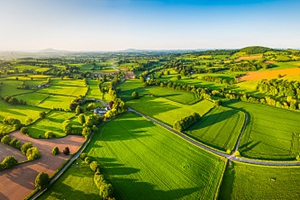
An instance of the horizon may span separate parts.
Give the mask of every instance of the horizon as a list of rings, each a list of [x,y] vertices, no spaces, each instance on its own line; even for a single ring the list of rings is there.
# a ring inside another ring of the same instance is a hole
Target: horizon
[[[38,1],[12,0],[0,2],[0,24],[2,28],[0,35],[0,51],[39,51],[50,48],[57,50],[90,52],[103,51],[109,52],[114,51],[124,51],[130,49],[140,50],[161,51],[212,49],[238,49],[249,46],[263,46],[278,49],[299,49],[300,39],[297,33],[300,32],[300,27],[295,25],[300,17],[300,2],[293,0],[280,1],[276,0],[247,0],[243,1],[231,0],[223,1],[219,0],[211,1],[203,0],[199,1],[193,0],[182,1],[156,0],[128,0],[124,1],[118,0],[85,1],[81,0],[69,1],[48,0]]]

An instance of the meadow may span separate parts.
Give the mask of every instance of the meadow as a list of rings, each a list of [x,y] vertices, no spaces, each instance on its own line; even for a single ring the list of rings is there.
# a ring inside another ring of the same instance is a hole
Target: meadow
[[[45,119],[41,119],[37,121],[37,122],[30,126],[29,127],[29,135],[34,138],[39,138],[39,135],[44,138],[44,135],[46,131],[52,131],[56,136],[57,137],[61,137],[66,136],[66,135],[62,129],[62,122],[66,121],[65,120],[70,118],[74,116],[74,113],[67,112],[51,111],[46,117]]]
[[[88,79],[87,82],[89,86],[89,89],[86,96],[84,97],[89,98],[101,98],[102,95],[100,90],[99,88],[99,84],[98,80],[96,80]]]
[[[253,165],[241,163],[233,163],[232,165],[226,168],[219,194],[219,200],[236,199],[249,199],[247,200],[256,199],[299,199],[300,197],[299,191],[300,171],[300,167],[274,167]]]
[[[175,121],[192,114],[192,113],[196,112],[200,114],[202,116],[206,113],[212,108],[215,107],[213,103],[207,100],[204,100],[196,103],[192,105],[186,105],[180,104],[170,100],[163,98],[157,98],[149,96],[145,96],[141,98],[136,100],[132,100],[127,102],[127,105],[135,109],[164,123],[172,127]]]
[[[71,103],[75,98],[76,97],[63,96],[55,95],[51,95],[45,94],[43,94],[48,96],[44,99],[44,100],[37,103],[36,106],[46,108],[52,109],[55,108],[62,108],[66,110],[70,109],[70,105]],[[38,94],[40,93],[35,93]]]
[[[239,148],[240,153],[244,156],[252,158],[265,159],[273,159],[277,160],[294,159],[300,152],[299,136],[300,124],[299,125],[300,116],[298,111],[293,111],[274,107],[267,105],[244,102],[228,101],[225,105],[235,109],[239,109],[245,112],[249,115],[248,123]]]
[[[42,101],[48,97],[50,96],[47,94],[36,93],[32,92],[32,93],[23,94],[15,96],[18,100],[22,100],[26,102],[29,105],[35,106],[39,104]]]
[[[234,148],[241,131],[245,117],[244,114],[240,111],[224,107],[216,107],[203,116],[201,120],[187,130],[186,133],[196,139],[210,146],[212,146],[223,151],[230,150],[231,152]]]
[[[75,86],[57,85],[51,85],[50,87],[46,88],[42,88],[38,90],[38,92],[43,93],[54,94],[59,95],[63,95],[77,97],[81,95],[82,96],[84,96],[89,88],[82,86]]]
[[[103,168],[101,171],[107,176],[112,183],[116,191],[115,194],[116,199],[213,199],[224,168],[225,162],[219,158],[197,148],[179,138],[175,135],[135,114],[131,113],[127,113],[120,117],[103,125],[95,135],[85,151],[91,158],[100,162]]]

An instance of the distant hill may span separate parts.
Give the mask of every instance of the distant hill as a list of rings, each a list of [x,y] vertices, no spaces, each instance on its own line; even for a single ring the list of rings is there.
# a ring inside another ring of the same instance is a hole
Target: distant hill
[[[69,52],[65,50],[58,50],[51,48],[47,48],[42,50],[41,50],[38,52],[45,53],[54,53],[65,52]]]
[[[241,49],[240,48],[240,52],[244,52],[248,54],[248,55],[253,54],[259,54],[264,53],[268,51],[272,51],[273,49],[267,47],[259,46],[248,46],[250,47],[245,47]]]

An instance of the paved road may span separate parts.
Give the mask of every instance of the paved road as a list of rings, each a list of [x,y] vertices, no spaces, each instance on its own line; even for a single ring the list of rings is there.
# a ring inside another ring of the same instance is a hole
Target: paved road
[[[294,161],[267,161],[251,159],[240,157],[236,157],[234,154],[230,155],[221,152],[204,145],[196,141],[182,133],[177,131],[161,122],[150,117],[135,110],[131,108],[128,108],[128,111],[135,113],[164,128],[170,131],[185,140],[191,143],[200,148],[210,152],[217,155],[224,157],[232,161],[236,161],[246,163],[269,166],[300,166],[300,162]],[[244,132],[248,120],[248,116],[245,112],[245,117],[244,124],[239,137],[236,148],[235,149],[237,150],[240,143],[241,138]]]

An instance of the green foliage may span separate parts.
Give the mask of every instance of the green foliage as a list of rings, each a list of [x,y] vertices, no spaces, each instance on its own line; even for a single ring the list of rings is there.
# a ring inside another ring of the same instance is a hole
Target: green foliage
[[[27,142],[25,143],[21,146],[21,150],[22,154],[26,155],[27,150],[32,147],[33,147],[31,142]]]
[[[54,155],[58,155],[59,153],[59,148],[58,147],[54,147],[52,150],[52,154]]]
[[[138,99],[139,97],[139,96],[138,92],[134,91],[131,96],[132,96],[133,99]]]
[[[7,145],[10,144],[11,140],[11,139],[10,135],[5,135],[1,140],[2,143]]]
[[[113,193],[113,188],[111,184],[103,184],[105,185],[101,185],[100,190],[100,192],[99,193],[102,198],[102,199],[106,199],[110,197],[112,197]]]
[[[250,55],[251,54],[255,54],[264,53],[268,51],[272,51],[273,50],[267,47],[257,46],[250,46],[248,47],[247,47],[240,49],[240,52],[244,52]]]
[[[82,113],[82,110],[80,106],[78,104],[75,110],[76,115],[80,115],[78,114]]]
[[[46,131],[45,134],[45,138],[49,139],[54,138],[56,137],[54,133],[51,131]]]
[[[84,127],[82,132],[82,136],[85,136],[83,137],[88,138],[92,131],[91,128],[87,127]]]
[[[85,119],[85,115],[83,114],[79,114],[78,117],[78,122],[83,125],[84,124],[86,120]]]
[[[92,161],[89,165],[92,171],[96,172],[97,169],[99,169],[99,163],[98,165],[97,161]]]
[[[185,130],[189,127],[195,123],[200,120],[201,117],[200,117],[199,113],[192,113],[194,114],[185,117],[177,121],[175,121],[173,128],[179,131],[181,131]]]
[[[37,176],[35,180],[35,187],[40,190],[42,190],[46,188],[47,188],[50,183],[50,179],[48,174],[44,172],[40,172]]]
[[[84,162],[87,164],[90,164],[91,163],[91,159],[87,156],[84,158]]]
[[[41,157],[41,155],[37,147],[32,147],[28,149],[27,148],[26,155],[26,156],[29,161],[37,159]]]
[[[80,158],[83,160],[86,158],[87,154],[83,152],[83,153],[80,154]]]
[[[40,111],[40,115],[39,113],[41,119],[44,119],[46,117],[46,113],[47,112],[43,111],[41,113]]]
[[[18,162],[16,158],[12,156],[8,156],[4,158],[0,165],[0,170],[7,169],[11,168],[18,164]]]
[[[10,142],[10,146],[11,146],[17,149],[20,149],[21,145],[21,143],[17,138],[13,138]]]
[[[66,155],[69,155],[70,153],[70,151],[68,147],[65,147],[64,151],[63,149],[63,153]]]
[[[29,131],[28,127],[22,127],[20,130],[20,132],[24,134],[28,134],[29,132]]]

